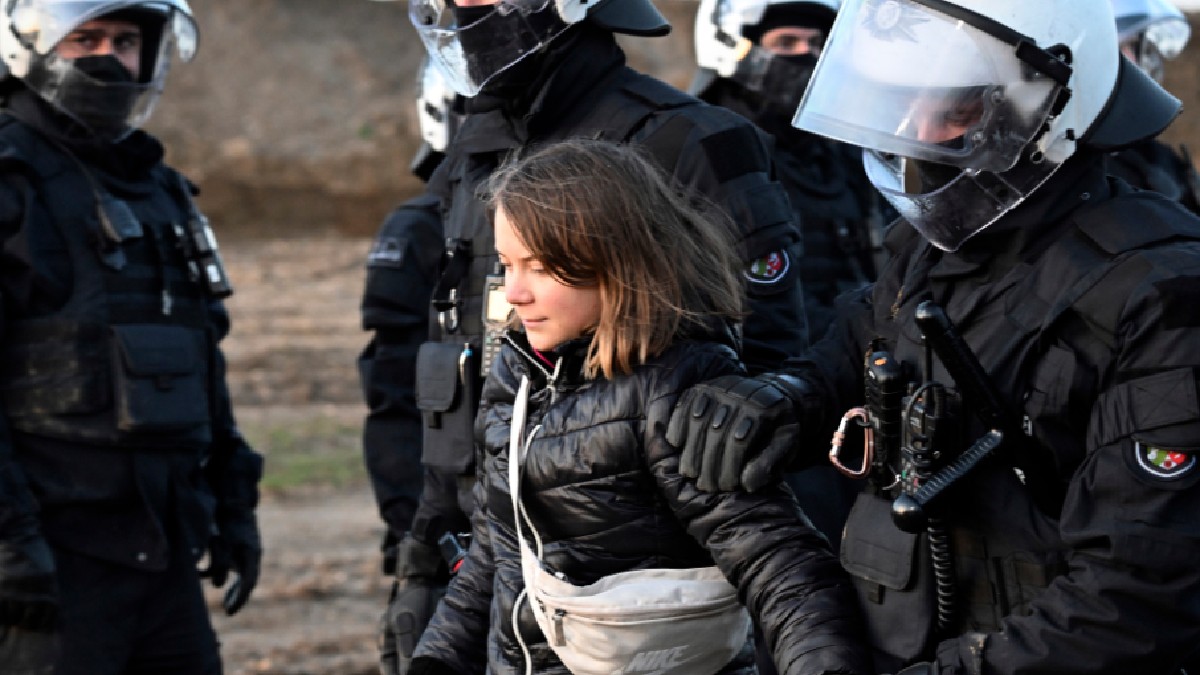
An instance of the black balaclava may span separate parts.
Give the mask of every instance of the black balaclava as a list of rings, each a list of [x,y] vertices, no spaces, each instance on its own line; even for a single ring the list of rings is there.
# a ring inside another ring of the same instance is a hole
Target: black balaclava
[[[746,90],[749,105],[756,109],[755,122],[771,133],[778,135],[792,133],[791,121],[798,106],[818,61],[817,55],[779,56],[757,47],[740,64],[732,79]],[[742,35],[757,46],[766,32],[779,27],[797,27],[817,29],[827,34],[836,15],[827,8],[806,3],[769,4],[759,23],[743,27]]]
[[[114,55],[79,57],[72,62],[73,68],[62,75],[56,105],[92,132],[98,139],[113,141],[123,137],[128,131],[129,116],[141,92],[132,75]],[[26,80],[32,80],[38,77],[37,71],[40,64],[35,64]]]
[[[502,99],[523,95],[541,76],[547,51],[543,44],[516,63],[495,76],[481,90],[482,94]],[[548,3],[542,10],[528,14],[513,11],[503,16],[503,21],[510,22],[515,30],[522,23],[535,27],[535,33],[543,34],[557,26],[559,35],[568,28],[558,15],[552,3]],[[484,18],[497,9],[495,5],[452,7],[458,26],[468,26]],[[481,31],[465,31],[460,37],[464,53],[491,48],[491,34]]]

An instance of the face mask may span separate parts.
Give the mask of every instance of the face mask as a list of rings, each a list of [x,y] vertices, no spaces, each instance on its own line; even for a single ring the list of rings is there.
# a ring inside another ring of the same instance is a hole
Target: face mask
[[[798,106],[817,63],[817,57],[810,55],[786,57],[776,55],[756,46],[740,61],[732,79],[753,95],[760,102],[761,112],[765,118],[781,118],[788,124]]]
[[[550,3],[539,10],[529,13],[518,11],[498,13],[494,5],[455,7],[454,14],[457,24],[465,29],[486,18],[485,24],[460,32],[459,39],[470,68],[479,67],[484,72],[495,72],[499,64],[503,69],[490,79],[483,89],[486,93],[503,97],[519,94],[535,81],[541,71],[540,55],[544,52],[544,44],[532,36],[558,34],[565,26]],[[494,53],[497,41],[500,37],[526,43],[526,54],[514,63],[490,63],[487,56]],[[475,78],[484,79],[478,74],[472,73]]]
[[[497,10],[494,5],[459,6],[454,5],[452,10],[457,26],[461,28],[468,27]]]
[[[130,72],[112,55],[77,58],[72,62],[73,70],[63,78],[59,103],[60,107],[103,140],[117,141],[129,131],[128,120],[141,91]]]

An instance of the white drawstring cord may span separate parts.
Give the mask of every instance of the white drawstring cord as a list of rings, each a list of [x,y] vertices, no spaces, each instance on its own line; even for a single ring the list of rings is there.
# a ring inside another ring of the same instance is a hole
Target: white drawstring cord
[[[532,666],[531,657],[520,630],[518,619],[521,603],[528,600],[527,593],[527,589],[522,588],[516,599],[511,615],[511,621],[514,633],[523,655],[525,663],[525,675],[532,675]]]

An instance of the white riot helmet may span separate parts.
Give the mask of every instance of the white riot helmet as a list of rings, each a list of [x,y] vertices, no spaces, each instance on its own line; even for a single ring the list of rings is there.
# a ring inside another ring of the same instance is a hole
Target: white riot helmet
[[[1158,82],[1162,82],[1164,74],[1164,59],[1174,59],[1181,53],[1190,37],[1190,27],[1182,12],[1167,0],[1111,0],[1119,40],[1123,51],[1139,66]]]
[[[455,130],[455,122],[452,110],[455,94],[449,87],[437,68],[432,67],[429,58],[424,58],[421,63],[417,86],[417,111],[419,127],[423,141],[434,151],[444,153]]]
[[[28,88],[104,140],[117,141],[145,122],[162,92],[173,51],[177,50],[181,59],[188,62],[197,50],[198,30],[186,0],[125,1],[73,0],[4,0],[6,4],[0,19],[0,57],[8,74],[23,81]],[[113,76],[78,66],[83,59],[66,59],[58,55],[56,48],[62,40],[86,22],[105,18],[115,18],[135,23],[142,31],[139,77]]]
[[[411,172],[426,183],[442,160],[459,124],[459,115],[453,110],[456,94],[447,85],[439,70],[431,65],[430,59],[424,58],[418,72],[416,109],[422,141],[410,165]]]
[[[792,123],[797,127],[864,147],[864,160],[870,180],[908,221],[938,248],[953,250],[1016,206],[1040,186],[1081,146],[1112,151],[1158,134],[1177,115],[1180,103],[1117,53],[1116,28],[1107,3],[1098,3],[1081,12],[1075,0],[849,0],[843,7],[810,85]]]
[[[502,73],[527,57],[540,51],[572,25],[586,20],[611,32],[645,36],[660,36],[669,32],[670,25],[649,0],[503,0],[487,5],[458,6],[451,0],[410,0],[410,17],[433,63],[441,72],[452,89],[465,96],[474,96],[486,85]]]
[[[701,0],[697,13],[694,37],[698,72],[689,88],[690,93],[704,98],[706,89],[718,78],[731,81],[767,109],[780,109],[789,118],[796,107],[812,73],[821,45],[817,45],[805,55],[798,57],[775,54],[760,45],[760,39],[768,28],[782,25],[819,28],[822,43],[833,23],[840,5],[840,0]]]
[[[839,0],[701,0],[697,15],[694,36],[697,63],[699,67],[711,70],[721,77],[733,78],[740,63],[751,49],[753,41],[746,37],[747,28],[759,25],[768,9],[773,6],[792,6],[808,8],[817,13],[826,13],[829,23],[833,22],[840,5]]]

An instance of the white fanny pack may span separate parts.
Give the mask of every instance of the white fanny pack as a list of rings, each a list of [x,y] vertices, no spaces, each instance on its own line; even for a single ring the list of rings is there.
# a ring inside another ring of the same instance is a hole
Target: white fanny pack
[[[525,589],[534,617],[557,656],[574,675],[634,675],[641,672],[665,675],[712,675],[729,662],[746,644],[751,626],[749,615],[738,601],[737,593],[715,566],[689,569],[643,569],[609,575],[587,586],[577,586],[545,570],[541,560],[541,540],[524,510],[519,497],[520,468],[537,427],[522,444],[529,386],[528,378],[523,378],[514,406],[509,449],[509,479]],[[530,550],[522,532],[522,521],[528,526],[537,550]],[[512,616],[514,634],[521,636],[517,620],[520,597]],[[526,674],[533,671],[526,653]]]

